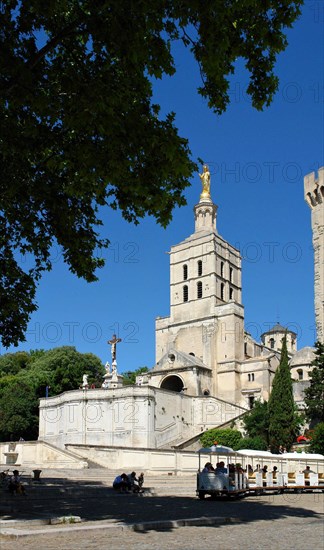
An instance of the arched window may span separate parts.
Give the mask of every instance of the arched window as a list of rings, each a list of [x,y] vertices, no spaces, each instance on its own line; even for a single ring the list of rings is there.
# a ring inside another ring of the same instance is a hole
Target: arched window
[[[185,285],[183,288],[183,301],[186,302],[188,301],[188,286]]]
[[[302,369],[298,369],[297,371],[298,375],[298,379],[301,380],[303,380],[303,371]]]
[[[233,298],[233,296],[234,292],[232,288],[230,288],[229,295],[229,299],[232,300]]]
[[[224,278],[224,264],[222,261],[220,266],[221,270],[221,274],[220,272],[222,278],[223,276]]]
[[[202,298],[203,291],[202,290],[202,283],[200,280],[197,284],[197,297],[198,299]]]
[[[224,283],[221,283],[221,300],[224,300]]]
[[[203,261],[199,260],[197,265],[198,269],[198,276],[201,276],[202,274],[202,262]]]
[[[275,341],[274,338],[270,338],[270,348],[273,349],[274,349],[275,345]]]
[[[233,270],[231,267],[229,270],[230,280],[230,282],[233,282]]]
[[[188,267],[186,263],[184,266],[183,264],[183,279],[186,280],[187,280],[188,276]]]

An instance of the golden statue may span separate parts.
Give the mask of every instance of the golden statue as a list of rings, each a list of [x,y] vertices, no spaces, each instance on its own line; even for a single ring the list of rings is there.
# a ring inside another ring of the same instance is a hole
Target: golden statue
[[[203,173],[199,174],[202,184],[202,192],[200,196],[202,198],[211,198],[210,195],[210,174],[208,166],[205,164],[203,167]]]

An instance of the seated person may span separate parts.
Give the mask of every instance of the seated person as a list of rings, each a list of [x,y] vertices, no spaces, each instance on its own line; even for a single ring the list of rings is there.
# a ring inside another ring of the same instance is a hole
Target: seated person
[[[207,462],[204,467],[202,471],[202,473],[213,472],[214,470],[213,466],[212,465],[210,462]]]
[[[215,473],[218,474],[222,473],[227,474],[227,468],[225,466],[224,462],[222,461],[220,462],[219,462],[216,468]]]
[[[235,487],[235,473],[236,469],[235,464],[232,463],[228,465],[229,481],[230,489],[234,487]]]
[[[138,484],[140,489],[141,489],[144,483],[144,473],[142,472],[138,478]]]
[[[135,473],[134,471],[127,475],[128,479],[128,489],[133,491],[134,493],[139,492],[139,482],[136,476],[136,471]]]
[[[262,471],[262,476],[263,480],[267,479],[266,478],[267,472],[268,474],[268,469],[267,465],[264,465],[261,471]],[[266,482],[264,481],[263,484],[263,486],[266,486]]]
[[[13,472],[13,476],[10,478],[8,486],[9,492],[12,494],[16,493],[19,494],[25,495],[25,489],[21,482],[21,478],[18,470],[14,470]]]
[[[311,473],[315,473],[314,471],[310,469],[310,466],[306,466],[306,468],[301,472],[305,474],[305,484],[306,486],[310,486],[309,475]]]
[[[117,476],[114,481],[113,484],[113,489],[121,493],[125,493],[128,492],[128,477],[125,473],[121,473],[123,474]]]
[[[311,473],[315,473],[316,472],[312,470],[311,471],[310,466],[306,466],[306,467],[303,471],[303,473],[309,473],[307,474]]]

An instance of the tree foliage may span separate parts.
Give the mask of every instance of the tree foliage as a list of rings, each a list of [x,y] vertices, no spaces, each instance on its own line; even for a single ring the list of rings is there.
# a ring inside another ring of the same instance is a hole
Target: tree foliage
[[[266,401],[262,402],[257,399],[254,403],[253,408],[249,412],[245,414],[243,420],[243,424],[249,438],[261,437],[263,441],[267,444],[269,435],[269,423],[268,404]]]
[[[31,355],[27,352],[18,352],[11,354],[6,354],[0,357],[0,377],[8,374],[18,374],[20,371],[29,367],[32,361]]]
[[[215,444],[223,445],[230,447],[234,450],[244,449],[267,450],[267,443],[265,438],[259,435],[256,435],[252,437],[242,437],[241,431],[228,428],[215,428],[205,432],[200,438],[200,442],[203,447],[210,447]]]
[[[34,388],[27,383],[16,378],[6,381],[8,382],[0,391],[0,436],[2,441],[17,440],[21,437],[25,439],[36,439],[38,432],[38,402]]]
[[[35,361],[28,374],[32,380],[34,376],[41,374],[44,380],[47,378],[47,384],[51,389],[51,395],[56,395],[63,392],[79,388],[82,383],[82,375],[87,373],[89,385],[94,383],[101,386],[103,376],[105,371],[100,359],[93,354],[89,353],[80,354],[74,347],[64,346],[49,351]]]
[[[134,371],[130,371],[123,373],[123,385],[134,385],[136,382],[136,377],[144,373],[148,372],[149,368],[146,366],[139,368]]]
[[[286,335],[282,341],[282,346],[280,364],[275,374],[268,405],[269,425],[269,441],[271,450],[277,452],[280,444],[289,450],[296,436],[301,422],[301,418],[298,414],[294,403],[292,381],[289,366],[286,339]]]
[[[305,397],[306,411],[307,418],[313,423],[320,422],[324,422],[324,345],[318,341],[315,345],[316,348],[315,353],[315,359],[311,364],[313,368],[309,374],[310,382],[310,386],[304,390]]]
[[[172,43],[179,40],[189,49],[199,65],[202,81],[198,91],[216,113],[223,113],[229,102],[229,77],[234,71],[236,59],[243,58],[250,76],[247,92],[257,110],[269,105],[279,84],[274,72],[276,57],[287,45],[285,29],[291,27],[299,14],[302,0],[261,1],[213,0],[207,2],[164,0],[134,2],[130,0],[61,0],[45,2],[41,0],[2,0],[0,12],[0,38],[1,42],[0,73],[1,174],[0,179],[0,331],[5,348],[22,340],[30,316],[37,307],[35,297],[37,283],[43,271],[51,269],[50,251],[53,242],[57,242],[72,273],[89,281],[96,281],[96,269],[104,264],[98,252],[109,243],[98,234],[101,223],[98,211],[103,206],[119,209],[126,220],[136,222],[147,214],[152,215],[164,227],[170,220],[173,207],[185,204],[183,192],[197,165],[192,160],[187,140],[178,134],[174,113],[160,115],[160,106],[152,102],[152,86],[156,80],[175,72]],[[32,259],[23,270],[19,258],[23,253]]]
[[[207,431],[200,437],[200,441],[203,447],[209,447],[217,444],[227,446],[236,449],[238,444],[241,440],[242,436],[241,432],[237,430],[228,428],[215,428]]]
[[[317,424],[312,432],[312,438],[311,442],[310,447],[311,452],[316,453],[323,454],[324,456],[324,422],[321,422]]]
[[[82,383],[82,374],[89,374],[88,382],[100,387],[105,370],[99,358],[90,353],[81,354],[73,347],[66,346],[47,351],[39,350],[30,353],[22,352],[0,356],[0,440],[16,439],[22,436],[26,439],[36,439],[38,432],[38,399],[46,396],[46,387],[49,391],[49,395],[55,395],[69,390],[78,389]]]

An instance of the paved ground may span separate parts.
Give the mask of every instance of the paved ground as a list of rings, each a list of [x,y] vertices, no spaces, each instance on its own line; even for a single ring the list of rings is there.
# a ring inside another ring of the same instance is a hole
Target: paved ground
[[[1,550],[15,550],[20,546],[27,550],[67,550],[88,549],[99,550],[103,548],[118,549],[166,550],[173,549],[238,549],[245,548],[249,550],[264,549],[279,550],[319,550],[323,548],[324,493],[252,496],[238,500],[199,500],[193,495],[139,497],[135,495],[117,495],[108,487],[96,482],[79,481],[69,482],[62,480],[53,480],[45,486],[33,486],[28,489],[28,497],[6,497],[5,505],[12,510],[2,511],[1,532],[11,532],[12,539],[1,535],[0,542]],[[83,517],[84,522],[54,526],[36,524],[31,520],[71,514]],[[178,527],[172,521],[187,518],[187,525]],[[133,524],[139,524],[140,531],[131,530]],[[19,537],[23,530],[29,532],[29,536]],[[199,521],[194,518],[204,518]]]
[[[55,527],[48,528],[47,535],[29,536],[19,540],[1,539],[1,550],[16,550],[19,544],[26,550],[75,550],[80,549],[99,550],[104,548],[119,549],[166,550],[170,548],[191,550],[206,549],[238,550],[244,548],[251,550],[261,549],[282,550],[320,550],[323,546],[323,496],[317,502],[312,495],[301,495],[297,502],[288,502],[277,496],[274,502],[269,502],[269,499],[262,497],[230,503],[232,517],[251,516],[240,523],[217,523],[213,526],[203,526],[172,528],[158,528],[135,532],[125,529],[111,528],[89,531],[70,531],[75,526],[67,527],[68,533],[55,533]],[[210,512],[207,507],[212,507],[214,514],[222,511],[223,503],[212,501],[201,502],[195,501],[196,512],[205,514]],[[268,519],[259,519],[263,515],[268,515]]]

